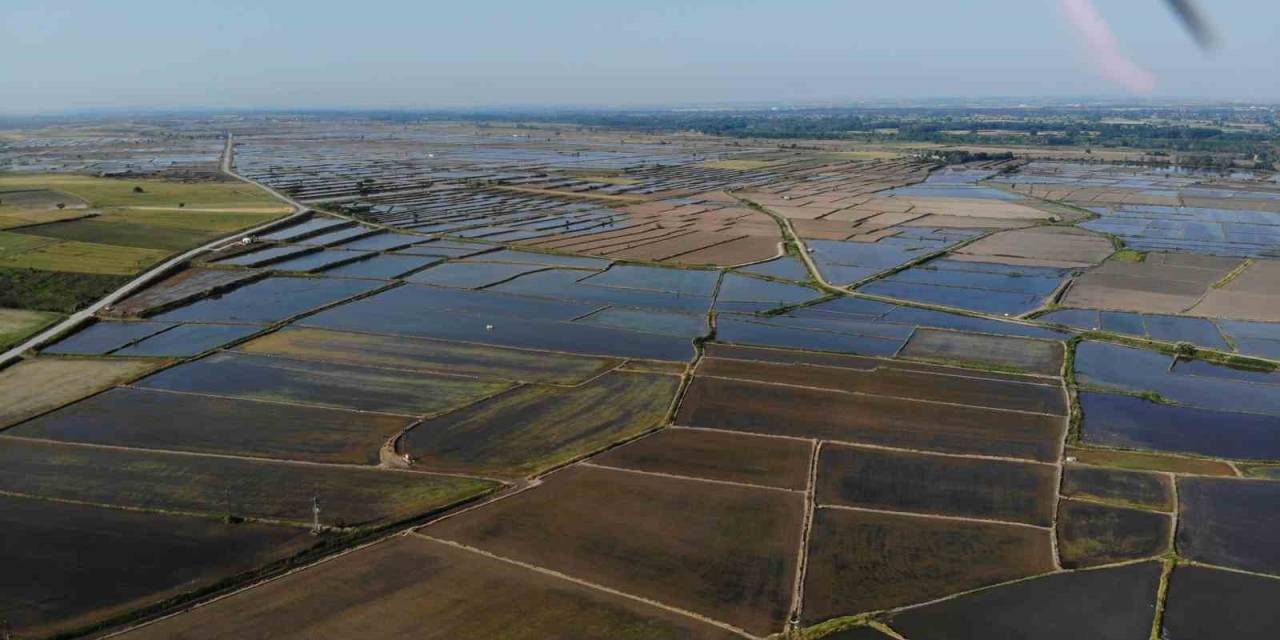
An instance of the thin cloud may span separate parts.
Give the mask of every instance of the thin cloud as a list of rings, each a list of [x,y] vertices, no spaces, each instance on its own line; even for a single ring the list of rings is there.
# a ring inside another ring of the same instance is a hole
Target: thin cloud
[[[1102,76],[1134,93],[1145,94],[1151,93],[1156,85],[1156,77],[1127,56],[1122,50],[1111,28],[1091,0],[1060,0],[1059,6],[1067,22],[1073,29],[1081,46],[1092,64]]]

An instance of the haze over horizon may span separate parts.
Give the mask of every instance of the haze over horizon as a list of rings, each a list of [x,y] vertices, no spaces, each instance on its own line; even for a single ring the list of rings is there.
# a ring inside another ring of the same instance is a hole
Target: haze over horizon
[[[711,0],[691,8],[670,0],[621,7],[573,0],[548,5],[495,0],[445,6],[374,0],[336,12],[295,0],[163,3],[156,0],[126,0],[108,5],[61,1],[13,0],[0,27],[0,55],[10,62],[0,72],[1,113],[36,114],[88,109],[282,108],[434,108],[487,105],[640,105],[749,102],[801,103],[937,97],[1123,97],[1279,101],[1280,4],[1225,0],[1206,7],[1223,40],[1219,50],[1203,54],[1162,1],[1093,0],[1126,58],[1151,75],[1130,87],[1099,69],[1096,43],[1086,44],[1056,1],[979,0],[967,3],[843,3],[832,0],[808,0],[784,5],[753,0]]]

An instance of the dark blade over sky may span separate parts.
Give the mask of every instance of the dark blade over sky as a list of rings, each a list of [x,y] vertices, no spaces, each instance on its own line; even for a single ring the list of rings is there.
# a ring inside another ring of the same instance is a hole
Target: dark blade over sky
[[[1211,49],[1217,45],[1217,37],[1211,26],[1207,21],[1202,13],[1192,0],[1165,0],[1179,18],[1195,40],[1202,49]]]

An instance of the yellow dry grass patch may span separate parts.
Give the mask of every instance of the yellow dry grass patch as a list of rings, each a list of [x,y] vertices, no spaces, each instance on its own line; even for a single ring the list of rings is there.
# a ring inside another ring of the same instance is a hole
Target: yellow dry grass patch
[[[262,207],[225,207],[207,208],[160,206],[143,206],[129,207],[129,211],[160,211],[164,212],[201,213],[246,214],[281,214],[291,211],[290,207],[282,204],[278,206]]]
[[[844,151],[826,152],[819,154],[820,158],[826,160],[863,160],[892,159],[900,157],[902,154],[898,152],[890,150],[876,150],[868,149],[866,150]]]
[[[4,261],[24,253],[56,243],[58,240],[16,233],[0,232],[0,261]]]
[[[0,428],[87,396],[113,385],[128,381],[164,363],[152,361],[123,359],[54,358],[38,358],[23,361],[0,371]]]
[[[37,332],[61,317],[59,314],[48,312],[0,308],[0,349],[18,342],[24,338]]]
[[[737,170],[752,170],[768,168],[780,163],[775,160],[718,160],[716,161],[708,161],[700,163],[699,166],[706,168],[716,169]]]
[[[119,275],[132,275],[160,261],[169,255],[170,251],[71,241],[53,241],[42,244],[32,243],[28,248],[0,254],[0,267],[25,268],[54,271]],[[48,239],[32,237],[39,241],[48,241]]]
[[[125,222],[169,229],[178,229],[205,232],[230,233],[240,229],[256,226],[272,220],[289,211],[287,206],[274,211],[219,209],[156,208],[133,208],[111,209],[96,219],[103,222]]]
[[[37,209],[0,206],[0,229],[9,229],[36,224],[69,220],[84,216],[88,213],[83,209]]]
[[[505,186],[493,187],[500,190],[523,193],[529,193],[567,198],[595,200],[632,203],[649,201],[650,197],[640,196],[612,195],[605,194],[579,193],[546,189]]]
[[[87,203],[76,196],[59,191],[41,188],[29,188],[20,185],[16,188],[0,186],[0,229],[10,228],[77,218],[89,214]]]
[[[176,207],[180,203],[195,207],[209,208],[268,207],[278,206],[279,202],[261,189],[242,182],[209,182],[189,183],[148,179],[117,179],[65,174],[0,175],[0,189],[51,189],[72,195],[87,201],[91,207],[125,207],[148,206]],[[142,193],[134,192],[135,187],[142,187]]]
[[[588,175],[584,176],[577,176],[588,181],[616,185],[632,185],[639,184],[640,180],[632,178],[627,178],[618,176],[596,175]]]

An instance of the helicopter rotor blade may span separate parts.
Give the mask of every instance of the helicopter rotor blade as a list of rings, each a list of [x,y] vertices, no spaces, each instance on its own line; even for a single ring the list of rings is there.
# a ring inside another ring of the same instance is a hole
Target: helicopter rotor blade
[[[1201,48],[1207,50],[1216,47],[1218,40],[1217,35],[1214,30],[1193,0],[1165,0],[1171,9],[1175,13],[1196,42]]]

